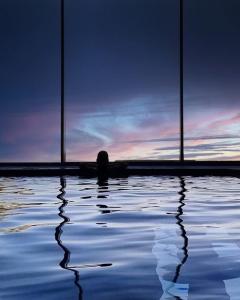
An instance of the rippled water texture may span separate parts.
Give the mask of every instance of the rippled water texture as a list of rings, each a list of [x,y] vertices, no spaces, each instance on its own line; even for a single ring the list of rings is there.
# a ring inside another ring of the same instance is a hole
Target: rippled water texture
[[[107,182],[97,183],[97,179],[83,179],[75,177],[57,178],[0,178],[0,299],[36,300],[41,299],[49,300],[58,299],[68,300],[81,299],[113,300],[128,299],[169,299],[240,300],[240,179],[228,177],[162,177],[131,177],[123,179],[111,179]]]

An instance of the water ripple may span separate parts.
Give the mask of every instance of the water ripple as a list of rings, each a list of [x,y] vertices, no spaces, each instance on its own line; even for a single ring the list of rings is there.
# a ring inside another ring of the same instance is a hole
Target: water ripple
[[[136,177],[110,179],[104,182],[99,182],[95,179],[85,179],[68,176],[64,178],[53,177],[49,178],[0,178],[0,264],[0,276],[1,280],[0,299],[20,300],[37,299],[55,300],[96,299],[100,300],[151,299],[184,299],[204,300],[208,299],[233,300],[239,299],[240,289],[240,225],[239,221],[240,209],[240,179],[232,177],[176,177],[162,176]]]

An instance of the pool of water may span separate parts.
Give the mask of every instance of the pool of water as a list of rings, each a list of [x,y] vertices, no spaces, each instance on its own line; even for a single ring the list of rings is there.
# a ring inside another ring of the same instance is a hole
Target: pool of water
[[[95,179],[83,179],[76,177],[54,178],[0,178],[0,299],[36,300],[41,299],[50,300],[59,299],[68,300],[81,299],[108,300],[161,299],[165,300],[176,299],[222,300],[227,299],[240,300],[240,179],[231,177],[179,177],[157,176],[155,177],[132,177],[120,179],[110,179],[106,182],[99,182]]]

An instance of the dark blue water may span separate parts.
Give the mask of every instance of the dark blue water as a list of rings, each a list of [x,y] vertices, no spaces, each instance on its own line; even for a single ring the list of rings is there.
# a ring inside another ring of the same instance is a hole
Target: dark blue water
[[[41,299],[51,300],[58,299],[68,300],[81,299],[113,300],[128,299],[158,299],[236,300],[240,298],[240,179],[228,177],[162,177],[131,177],[124,179],[110,179],[106,182],[98,183],[96,179],[83,179],[75,177],[57,178],[0,178],[0,299],[36,300]]]

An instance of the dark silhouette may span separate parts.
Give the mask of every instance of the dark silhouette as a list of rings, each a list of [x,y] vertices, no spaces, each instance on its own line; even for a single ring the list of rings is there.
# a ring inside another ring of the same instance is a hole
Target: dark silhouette
[[[103,150],[98,153],[96,162],[97,164],[97,171],[98,181],[101,183],[105,183],[108,179],[109,175],[111,177],[126,176],[127,174],[127,167],[129,165],[125,162],[114,162],[110,163],[109,160],[109,156],[107,152]]]
[[[183,253],[183,257],[180,264],[177,266],[176,270],[175,275],[172,281],[176,284],[180,275],[182,266],[184,265],[188,258],[188,240],[187,233],[184,226],[182,217],[183,213],[183,207],[186,205],[184,201],[186,196],[185,193],[187,190],[185,187],[185,181],[183,177],[179,177],[180,179],[180,185],[181,189],[179,193],[178,193],[180,196],[179,201],[179,205],[177,211],[177,213],[175,217],[177,221],[176,223],[179,227],[180,228],[181,236],[183,239],[183,248],[182,246]],[[179,297],[176,298],[179,299]]]
[[[97,161],[96,159],[97,167],[97,172],[99,180],[100,181],[104,181],[106,180],[108,176],[109,166],[109,157],[107,152],[105,151],[100,151],[97,156]]]
[[[64,254],[63,258],[59,264],[61,268],[69,271],[73,272],[75,278],[74,279],[75,286],[77,287],[78,291],[78,299],[81,300],[82,298],[82,292],[83,294],[82,288],[79,282],[80,281],[80,277],[79,272],[72,267],[68,266],[70,259],[71,253],[69,249],[65,246],[64,245],[61,239],[61,236],[63,232],[63,228],[65,224],[69,222],[71,220],[66,216],[64,214],[64,207],[66,207],[68,203],[68,202],[64,197],[65,195],[66,181],[64,177],[60,177],[60,183],[61,187],[59,191],[60,191],[60,193],[57,197],[58,199],[62,201],[62,203],[59,208],[59,212],[58,215],[63,221],[56,227],[55,232],[55,239],[60,248],[62,249]]]
[[[105,151],[100,151],[97,156],[97,162],[96,160],[98,167],[99,170],[108,168],[109,162],[109,157],[107,152]]]

